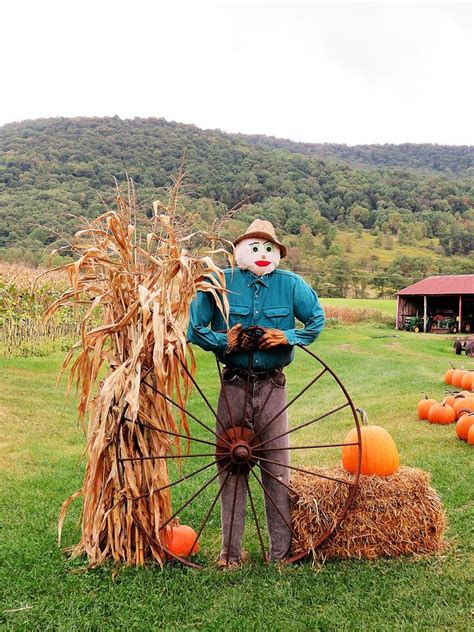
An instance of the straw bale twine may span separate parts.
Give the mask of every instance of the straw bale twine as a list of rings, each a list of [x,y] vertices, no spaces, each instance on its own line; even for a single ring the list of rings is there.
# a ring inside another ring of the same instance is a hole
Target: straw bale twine
[[[295,554],[304,551],[312,551],[315,558],[321,559],[333,557],[344,558],[374,558],[382,556],[417,555],[427,555],[442,552],[446,547],[444,536],[446,521],[444,510],[438,494],[430,485],[430,474],[418,469],[401,467],[396,474],[386,477],[361,475],[357,492],[352,504],[342,523],[322,545],[315,550],[314,545],[325,530],[335,522],[347,496],[347,487],[337,482],[302,473],[295,474],[290,481],[291,491],[290,495],[293,527],[299,538],[292,548]],[[341,466],[330,468],[311,467],[306,469],[351,481],[351,477]]]

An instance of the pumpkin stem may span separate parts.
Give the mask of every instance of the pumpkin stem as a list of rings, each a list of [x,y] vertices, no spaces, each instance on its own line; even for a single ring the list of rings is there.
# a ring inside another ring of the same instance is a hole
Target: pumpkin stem
[[[359,415],[361,420],[362,425],[368,425],[368,416],[365,410],[361,408],[357,408],[356,411]]]
[[[450,361],[448,361],[448,362],[453,369],[455,369],[455,365]]]
[[[429,398],[426,393],[427,392],[422,392],[422,394],[423,394],[425,399],[429,399]]]

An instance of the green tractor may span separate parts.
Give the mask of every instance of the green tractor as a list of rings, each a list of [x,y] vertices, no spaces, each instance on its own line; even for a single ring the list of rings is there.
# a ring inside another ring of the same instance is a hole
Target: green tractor
[[[450,334],[458,333],[459,329],[459,319],[455,317],[454,313],[442,313],[435,316],[431,319],[430,327],[426,330],[435,333],[452,333]]]
[[[415,316],[405,316],[403,324],[403,330],[418,333],[423,331],[424,327],[423,318],[417,315]],[[427,329],[428,331],[429,319],[427,325]]]

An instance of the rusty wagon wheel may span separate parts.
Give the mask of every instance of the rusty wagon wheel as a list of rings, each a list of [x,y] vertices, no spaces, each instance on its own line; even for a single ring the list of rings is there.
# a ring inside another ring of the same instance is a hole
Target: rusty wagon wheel
[[[240,481],[247,489],[251,514],[263,560],[267,560],[264,538],[263,518],[258,516],[264,494],[280,515],[292,534],[293,544],[299,540],[292,525],[287,522],[274,501],[264,488],[261,475],[265,473],[289,489],[287,485],[271,474],[267,468],[272,463],[277,463],[279,448],[269,448],[275,452],[275,458],[268,458],[268,443],[285,435],[291,436],[291,444],[286,448],[293,456],[298,450],[312,461],[317,461],[317,455],[326,450],[341,450],[345,433],[336,442],[326,443],[318,440],[317,431],[320,422],[327,423],[339,413],[348,413],[350,425],[357,427],[357,441],[351,444],[359,446],[359,457],[356,472],[346,478],[340,478],[293,464],[283,465],[291,471],[331,480],[345,490],[342,505],[333,521],[312,545],[313,549],[322,544],[337,528],[345,516],[356,493],[360,475],[362,442],[358,416],[354,405],[344,385],[335,373],[321,358],[305,347],[298,345],[316,371],[310,381],[292,397],[280,411],[266,422],[258,431],[237,425],[225,428],[216,410],[195,378],[183,363],[182,367],[191,380],[201,400],[200,404],[215,421],[204,421],[193,411],[183,408],[180,404],[145,381],[146,385],[186,415],[190,426],[190,436],[158,429],[148,424],[150,430],[162,432],[181,443],[181,451],[170,454],[144,458],[167,459],[169,483],[163,487],[155,489],[154,494],[169,488],[173,506],[172,515],[161,525],[160,531],[180,520],[191,517],[196,527],[196,536],[189,548],[189,554],[182,557],[174,554],[162,544],[161,548],[169,559],[174,558],[183,564],[195,568],[202,568],[201,564],[188,559],[196,544],[200,545],[207,527],[221,524],[214,514],[225,484],[232,473],[237,476],[235,491]],[[305,393],[312,391],[323,376],[329,377],[340,396],[341,402],[303,422],[290,423],[287,431],[275,437],[261,441],[260,434],[268,427],[286,410],[290,410]],[[230,404],[227,398],[220,364],[216,357],[219,377],[230,416]],[[287,559],[286,564],[298,561],[311,552],[304,550]],[[261,416],[271,397],[275,381],[257,415]],[[231,540],[235,511],[235,493],[228,536]],[[189,473],[183,464],[193,464]],[[246,397],[250,382],[247,378]],[[218,463],[222,473],[219,479]],[[252,353],[248,365],[252,366]],[[117,454],[119,461],[126,461]],[[159,546],[155,539],[154,545]]]

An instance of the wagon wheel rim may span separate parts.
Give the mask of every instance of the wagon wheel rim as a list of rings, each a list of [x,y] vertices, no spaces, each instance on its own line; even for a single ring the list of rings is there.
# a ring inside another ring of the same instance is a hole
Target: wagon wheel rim
[[[231,425],[226,427],[202,389],[183,363],[183,368],[188,374],[196,389],[215,421],[215,430],[196,415],[145,380],[144,385],[179,409],[200,428],[208,431],[204,439],[194,433],[183,434],[156,427],[143,421],[140,417],[133,421],[124,417],[123,423],[135,423],[179,440],[189,441],[199,451],[180,454],[153,455],[138,457],[123,457],[117,451],[117,459],[122,467],[127,460],[164,460],[168,464],[178,461],[190,462],[194,459],[204,459],[201,466],[152,491],[156,493],[168,490],[184,489],[189,480],[206,472],[206,481],[175,504],[171,514],[159,527],[160,534],[180,518],[185,509],[189,507],[217,481],[217,493],[213,491],[210,502],[199,518],[195,537],[186,554],[176,555],[164,541],[159,541],[136,521],[137,526],[150,543],[161,551],[164,557],[198,570],[204,567],[189,558],[208,526],[231,474],[236,474],[228,539],[230,543],[235,523],[237,489],[241,484],[246,487],[251,518],[255,527],[263,561],[268,561],[263,536],[265,530],[264,519],[258,516],[255,496],[248,481],[254,480],[259,492],[274,508],[291,533],[292,549],[298,545],[299,538],[292,524],[287,522],[274,499],[265,488],[262,481],[263,473],[273,478],[290,491],[290,487],[272,475],[268,469],[269,465],[276,464],[287,468],[289,472],[300,472],[320,478],[331,480],[347,488],[347,494],[337,516],[312,545],[310,549],[292,553],[282,562],[289,565],[307,556],[335,532],[346,515],[356,494],[360,476],[362,453],[362,440],[359,420],[355,406],[345,386],[333,370],[317,355],[302,345],[296,345],[322,367],[316,374],[284,407],[257,431],[249,430],[237,424],[234,418],[220,364],[216,357],[219,378]],[[315,451],[336,448],[340,449],[346,444],[343,439],[337,443],[326,443],[307,445],[290,445],[286,448],[267,448],[264,452],[275,452],[275,459],[261,454],[267,444],[282,436],[295,436],[299,431],[317,424],[344,409],[350,410],[357,433],[357,440],[349,445],[359,446],[356,470],[349,481],[278,461],[278,452],[285,450],[290,452],[301,449]],[[326,374],[330,375],[344,395],[345,403],[294,427],[289,424],[286,432],[264,441],[260,440],[260,435],[285,411],[289,410],[294,403]],[[259,421],[276,385],[275,379],[258,416]],[[151,493],[130,496],[128,500],[133,504]],[[246,405],[250,375],[247,376],[244,410]],[[225,562],[230,563],[230,545]],[[251,365],[253,354],[249,354],[249,369]],[[216,471],[218,463],[222,467]]]

